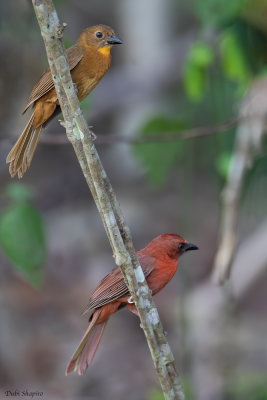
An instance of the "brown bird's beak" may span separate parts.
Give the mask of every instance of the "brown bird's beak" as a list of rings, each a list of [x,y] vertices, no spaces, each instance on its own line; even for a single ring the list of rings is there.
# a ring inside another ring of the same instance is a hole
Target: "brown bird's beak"
[[[189,243],[185,246],[184,250],[185,252],[187,251],[194,250],[198,250],[198,247],[195,245],[191,243]]]
[[[113,36],[107,39],[107,43],[112,45],[117,44],[122,44],[123,42],[115,35],[113,35]]]

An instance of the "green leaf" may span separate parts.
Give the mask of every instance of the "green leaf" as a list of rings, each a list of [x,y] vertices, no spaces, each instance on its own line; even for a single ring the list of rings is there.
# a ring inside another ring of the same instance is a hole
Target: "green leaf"
[[[203,69],[195,65],[190,63],[191,64],[188,64],[185,70],[184,76],[184,80],[183,80],[185,91],[189,99],[196,102],[200,101],[203,97],[205,90],[205,73]]]
[[[226,76],[241,85],[248,82],[250,78],[250,73],[245,57],[243,53],[242,47],[236,35],[232,29],[227,29],[222,35],[220,43],[220,47],[222,60],[223,69]]]
[[[173,165],[182,153],[184,146],[183,141],[174,141],[172,142],[144,143],[135,145],[134,149],[136,156],[140,159],[141,163],[145,166],[148,177],[150,181],[154,186],[159,187],[163,185]],[[155,117],[148,121],[143,127],[140,132],[140,137],[144,138],[148,136],[155,135],[163,136],[165,134],[177,132],[185,127],[183,123],[179,120],[168,119],[164,117]]]
[[[15,202],[23,202],[32,198],[33,194],[33,192],[32,188],[23,184],[13,183],[11,184],[9,184],[6,190],[6,192],[7,196]]]
[[[206,86],[207,69],[214,61],[214,57],[212,47],[207,44],[203,42],[199,42],[194,43],[189,52],[185,66],[184,71],[184,80],[183,80],[186,93],[190,100],[195,101],[200,101],[203,97],[205,92]]]
[[[216,168],[220,176],[225,180],[226,180],[229,174],[230,165],[232,156],[233,155],[227,152],[224,152],[218,157],[215,163]]]
[[[213,50],[211,46],[204,42],[196,41],[193,45],[190,50],[188,58],[189,58],[189,62],[200,67],[205,68],[206,68],[211,65],[214,61],[214,57]]]
[[[41,281],[41,268],[45,260],[45,238],[43,222],[39,213],[33,206],[25,203],[15,204],[2,214],[0,220],[0,243],[6,255],[15,267],[24,273],[34,287],[39,288]]]
[[[215,27],[219,27],[220,25],[232,20],[233,18],[241,12],[246,3],[244,0],[233,0],[229,1],[221,0],[207,0],[203,1],[195,0],[195,9],[198,16],[202,21],[202,22],[205,27],[210,26]]]

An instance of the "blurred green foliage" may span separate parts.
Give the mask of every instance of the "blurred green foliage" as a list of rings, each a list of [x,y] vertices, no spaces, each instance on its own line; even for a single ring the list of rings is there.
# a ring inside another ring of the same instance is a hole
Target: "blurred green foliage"
[[[232,19],[239,14],[244,6],[245,6],[246,0],[233,0],[229,1],[221,0],[207,0],[203,1],[195,0],[195,11],[202,23],[205,27],[209,26],[215,28],[225,23]]]
[[[223,180],[225,180],[227,179],[230,167],[231,157],[231,153],[229,152],[224,152],[220,154],[219,154],[215,162],[215,165],[216,169]]]
[[[197,40],[192,44],[188,52],[183,70],[183,84],[188,103],[187,106],[185,99],[180,99],[179,110],[183,109],[183,118],[189,126],[214,125],[227,121],[238,113],[238,106],[253,80],[267,72],[267,53],[266,49],[267,27],[262,16],[266,14],[267,6],[267,0],[235,0],[228,2],[221,0],[208,0],[204,2],[195,1],[193,11],[199,22],[199,32]],[[217,173],[220,179],[226,180],[228,174],[235,136],[235,130],[231,129],[227,132],[215,135],[200,142],[197,157],[192,152],[195,146],[187,146],[185,150],[188,153],[183,155],[183,162],[187,159],[194,159],[194,168],[212,167]],[[266,157],[261,162],[266,164]],[[176,165],[174,159],[172,165]]]
[[[224,31],[221,36],[220,43],[220,48],[222,61],[222,65],[225,76],[231,79],[245,89],[249,81],[251,76],[251,72],[249,66],[246,61],[244,53],[238,38],[234,30],[229,28]]]
[[[83,113],[87,114],[90,110],[92,106],[93,102],[93,93],[91,94],[81,101],[80,106],[81,104],[81,108],[83,112]]]
[[[154,389],[155,390],[151,390],[148,395],[147,400],[164,400],[164,396],[162,392],[162,391]]]
[[[202,99],[204,94],[206,84],[207,74],[208,67],[214,62],[214,56],[213,51],[211,46],[203,42],[198,41],[193,44],[190,50],[188,55],[184,70],[184,82],[185,90],[189,98],[194,101],[198,101]]]
[[[232,379],[228,387],[225,392],[225,397],[224,395],[225,400],[267,400],[267,383],[266,374],[252,374],[244,373],[238,378]]]
[[[161,187],[167,179],[167,177],[171,170],[173,165],[183,152],[184,142],[180,141],[169,142],[165,143],[160,141],[159,142],[135,144],[134,149],[136,155],[144,166],[146,170],[149,179],[152,184],[157,187]],[[185,128],[184,123],[180,120],[168,118],[163,116],[161,117],[154,117],[149,120],[145,124],[140,130],[139,138],[146,138],[149,136],[155,136],[159,135],[161,138],[165,134],[178,132],[180,130]]]
[[[191,400],[194,398],[193,394],[191,381],[185,378],[183,378],[182,383],[186,399]],[[164,396],[161,390],[160,390],[153,389],[149,391],[147,398],[147,400],[164,400]]]
[[[39,211],[31,204],[29,200],[32,194],[32,190],[23,185],[14,184],[7,187],[7,194],[11,199],[11,204],[7,209],[3,211],[0,217],[0,244],[5,254],[13,265],[22,272],[34,287],[39,288],[41,283],[42,267],[45,261],[46,251],[44,225]]]
[[[32,198],[33,194],[33,189],[30,187],[22,184],[18,184],[14,183],[7,186],[6,191],[6,196],[11,200],[17,203],[20,203],[24,201],[28,201]]]
[[[263,374],[247,374],[245,373],[240,376],[241,377],[231,378],[227,387],[224,391],[223,399],[226,400],[267,400],[267,385],[266,376]],[[193,396],[192,385],[188,380],[183,380],[183,386],[185,394],[185,398],[192,400],[197,397]],[[164,400],[164,396],[160,390],[154,389],[148,392],[147,400]]]
[[[230,2],[226,2],[222,0],[208,0],[204,2],[195,1],[195,12],[205,30],[202,36],[206,39],[199,42],[199,39],[193,44],[188,54],[184,70],[184,84],[187,95],[191,101],[202,101],[204,92],[208,90],[213,83],[213,79],[216,74],[214,71],[222,70],[223,74],[222,79],[225,80],[230,79],[235,83],[238,90],[238,98],[240,99],[253,78],[260,74],[266,67],[267,60],[266,43],[267,28],[263,30],[262,21],[262,12],[266,13],[267,0],[258,0],[256,3],[251,0],[234,0]],[[194,56],[199,45],[201,43],[202,48],[208,48],[208,62],[204,65],[200,66]],[[211,30],[207,36],[207,29]],[[213,38],[210,43],[211,36]]]
[[[249,84],[253,75],[252,65],[247,61],[248,55],[245,54],[243,43],[242,44],[236,27],[222,30],[219,39],[219,45],[212,46],[208,43],[197,41],[190,48],[184,68],[183,79],[186,94],[191,101],[199,102],[203,100],[205,94],[213,84],[218,71],[222,71],[221,80],[231,80],[235,85],[238,91],[239,99],[243,95]],[[233,101],[235,93],[233,91]]]

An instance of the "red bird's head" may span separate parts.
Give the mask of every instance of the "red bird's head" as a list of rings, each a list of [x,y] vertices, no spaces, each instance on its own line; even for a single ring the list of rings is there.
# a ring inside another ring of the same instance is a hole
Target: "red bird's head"
[[[173,234],[167,233],[168,234],[163,234],[159,236],[152,240],[146,248],[151,256],[156,256],[157,258],[166,257],[166,256],[176,260],[182,255],[186,252],[192,250],[197,250],[198,248],[197,246],[189,242],[177,234]]]

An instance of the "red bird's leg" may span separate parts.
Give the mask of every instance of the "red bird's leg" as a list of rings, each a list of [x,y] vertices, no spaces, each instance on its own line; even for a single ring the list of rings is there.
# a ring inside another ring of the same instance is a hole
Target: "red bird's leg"
[[[126,305],[126,308],[133,313],[138,317],[139,317],[140,319],[139,314],[136,308],[134,303],[132,302],[128,302],[130,303]],[[130,297],[129,301],[131,299]]]
[[[130,303],[126,305],[126,308],[133,313],[140,319],[139,313],[138,312],[135,306],[131,301]],[[142,328],[142,324],[140,322],[140,328]],[[128,299],[131,300],[131,299],[132,298]]]

